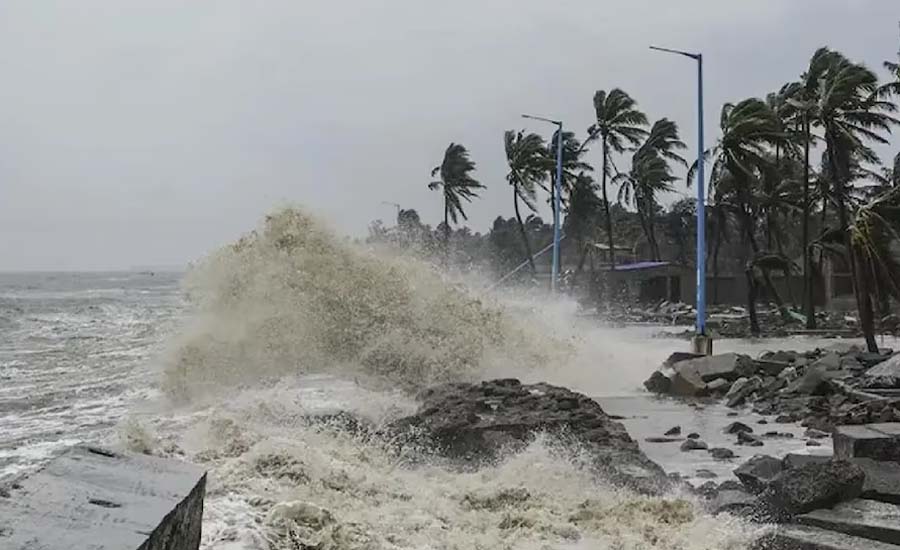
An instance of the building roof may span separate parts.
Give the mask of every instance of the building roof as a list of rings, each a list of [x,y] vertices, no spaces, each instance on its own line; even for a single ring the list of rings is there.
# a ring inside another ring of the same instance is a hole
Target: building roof
[[[615,271],[637,271],[653,269],[670,265],[670,262],[658,261],[644,261],[634,263],[617,265],[612,269]]]

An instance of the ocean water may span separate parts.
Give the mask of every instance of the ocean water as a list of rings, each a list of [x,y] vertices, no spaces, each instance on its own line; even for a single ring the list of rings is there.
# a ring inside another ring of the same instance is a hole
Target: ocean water
[[[656,327],[609,328],[578,315],[575,304],[534,295],[481,293],[483,282],[442,276],[423,262],[348,243],[332,234],[325,225],[297,210],[277,211],[243,240],[211,253],[186,274],[134,273],[0,274],[0,479],[26,474],[72,444],[88,441],[197,462],[210,471],[201,545],[206,549],[624,549],[742,549],[767,529],[723,515],[711,518],[689,494],[650,498],[612,488],[582,465],[588,461],[560,453],[549,435],[495,465],[476,472],[456,472],[437,465],[415,463],[387,443],[308,422],[309,415],[346,410],[376,425],[415,410],[414,392],[435,382],[511,376],[560,384],[596,397],[609,412],[621,415],[634,438],[641,440],[678,424],[722,445],[721,425],[731,420],[720,406],[700,410],[646,396],[639,385],[671,351],[686,347],[684,340],[652,337]],[[737,463],[705,463],[669,447],[647,444],[645,450],[669,470],[691,477],[698,468],[710,468],[724,478]],[[720,342],[719,349],[759,354],[766,349],[816,347],[829,343],[799,339],[790,341]],[[805,451],[802,440],[773,441],[763,452]]]

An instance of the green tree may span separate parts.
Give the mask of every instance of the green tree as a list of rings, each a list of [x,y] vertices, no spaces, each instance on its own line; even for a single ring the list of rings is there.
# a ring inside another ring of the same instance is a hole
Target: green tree
[[[643,231],[651,250],[653,260],[660,260],[660,251],[655,232],[655,218],[659,205],[656,198],[660,193],[673,191],[672,184],[678,179],[673,175],[669,160],[687,167],[687,161],[677,152],[687,147],[679,138],[677,126],[674,122],[664,118],[655,122],[643,143],[637,148],[632,156],[630,170],[626,173],[619,173],[613,179],[613,185],[619,185],[618,201],[624,204],[633,204],[638,215]]]
[[[432,190],[442,189],[444,201],[444,223],[445,259],[449,253],[450,229],[449,222],[458,223],[458,218],[467,219],[461,200],[469,202],[478,197],[477,190],[486,188],[481,183],[473,178],[471,174],[475,169],[476,165],[470,158],[468,151],[462,144],[450,143],[444,154],[442,162],[432,170],[431,176],[440,178],[429,183],[428,188]]]
[[[516,132],[509,130],[504,135],[505,149],[508,167],[507,180],[513,189],[514,209],[519,231],[532,273],[536,273],[532,250],[522,219],[519,206],[520,198],[531,211],[535,213],[536,188],[542,186],[547,176],[547,150],[543,139],[538,134],[532,133],[526,134],[522,131]]]
[[[825,156],[833,185],[829,191],[831,202],[836,206],[840,230],[844,233],[845,247],[849,256],[851,279],[862,323],[872,308],[862,269],[866,267],[865,259],[858,257],[860,249],[853,245],[853,233],[850,227],[853,208],[853,190],[851,185],[855,171],[866,170],[865,164],[878,164],[880,159],[868,143],[887,144],[885,135],[897,121],[891,114],[897,107],[885,98],[884,88],[879,88],[877,76],[865,66],[851,61],[842,55],[835,53],[829,60],[829,66],[821,78],[819,100],[815,110],[816,117],[814,124],[821,128],[825,144]],[[867,337],[867,346],[877,352],[877,345]]]
[[[575,280],[582,270],[590,246],[596,233],[597,223],[600,217],[602,204],[596,193],[596,185],[591,176],[582,172],[576,177],[574,185],[570,194],[569,206],[564,225],[567,238],[576,242],[579,252],[579,259],[574,276]]]
[[[602,90],[596,92],[593,99],[596,121],[588,129],[588,142],[599,139],[601,144],[602,162],[601,187],[605,218],[605,223],[612,267],[615,267],[615,247],[606,180],[611,175],[610,162],[610,153],[623,153],[628,146],[637,147],[647,135],[648,120],[645,114],[637,109],[637,102],[621,89],[615,88],[608,93]]]

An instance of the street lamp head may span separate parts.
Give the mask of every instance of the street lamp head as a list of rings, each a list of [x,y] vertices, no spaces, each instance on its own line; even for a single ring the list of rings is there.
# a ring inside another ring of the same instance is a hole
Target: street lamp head
[[[678,50],[667,48],[655,46],[652,45],[648,47],[653,50],[685,56],[696,60],[701,58],[702,54],[698,53],[694,53]]]
[[[543,117],[525,114],[521,114],[522,118],[530,119],[535,120],[551,123],[559,126],[563,125],[561,121],[551,119]]]

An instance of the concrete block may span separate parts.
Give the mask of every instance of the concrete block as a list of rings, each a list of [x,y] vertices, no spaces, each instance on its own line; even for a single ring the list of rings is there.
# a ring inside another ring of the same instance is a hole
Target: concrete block
[[[900,550],[900,546],[888,543],[876,541],[810,526],[794,524],[780,525],[774,533],[761,542],[756,548],[764,548],[768,550]]]
[[[89,447],[76,447],[48,464],[44,469],[13,485],[6,496],[0,496],[0,548],[11,550],[196,550],[199,546],[206,475],[203,469],[183,462]]]
[[[858,499],[839,504],[831,509],[816,510],[796,518],[797,523],[818,527],[832,531],[836,531],[853,536],[897,545],[900,544],[900,507],[891,504],[869,500]]]
[[[858,457],[884,461],[900,462],[900,423],[878,423],[874,424],[840,426],[836,428],[833,437],[834,456],[838,458],[845,459]]]

